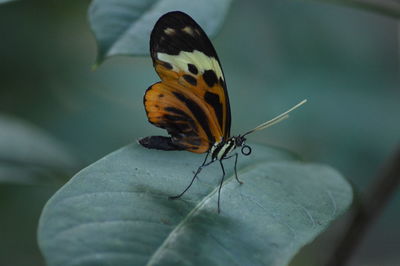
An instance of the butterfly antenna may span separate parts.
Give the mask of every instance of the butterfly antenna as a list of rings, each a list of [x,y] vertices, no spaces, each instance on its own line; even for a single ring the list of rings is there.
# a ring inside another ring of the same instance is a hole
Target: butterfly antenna
[[[308,101],[305,99],[285,112],[270,120],[261,124],[255,128],[249,131],[242,135],[243,137],[251,133],[267,128],[276,124],[288,118],[289,116],[288,114],[302,105]]]

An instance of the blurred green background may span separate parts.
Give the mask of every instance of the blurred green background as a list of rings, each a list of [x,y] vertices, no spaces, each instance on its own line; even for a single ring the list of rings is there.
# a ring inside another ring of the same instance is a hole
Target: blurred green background
[[[338,169],[352,182],[357,190],[363,191],[379,172],[383,164],[400,143],[399,35],[398,23],[395,19],[360,10],[311,1],[269,0],[234,1],[221,31],[213,41],[222,63],[228,86],[233,117],[232,134],[239,134],[276,115],[304,98],[310,101],[282,124],[250,137],[251,141],[287,148],[299,154],[306,160],[326,163]],[[116,57],[108,60],[95,71],[90,70],[96,58],[96,44],[87,21],[88,1],[18,1],[0,5],[0,149],[0,230],[0,265],[44,265],[36,243],[36,229],[41,209],[49,197],[77,171],[118,148],[134,141],[140,137],[164,132],[147,122],[142,102],[145,89],[158,80],[149,57]],[[374,225],[350,265],[400,265],[399,195],[397,195]],[[293,264],[311,265],[329,249],[329,236],[322,245],[312,247]]]

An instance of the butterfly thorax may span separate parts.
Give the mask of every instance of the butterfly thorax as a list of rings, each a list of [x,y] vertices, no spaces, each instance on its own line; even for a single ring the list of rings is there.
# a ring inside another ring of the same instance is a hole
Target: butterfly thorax
[[[249,147],[245,145],[245,138],[239,135],[240,136],[235,136],[223,141],[216,143],[212,146],[210,151],[211,155],[212,161],[225,159],[233,151],[238,147],[240,147],[245,146],[249,148]],[[242,152],[243,154],[248,155],[248,154],[243,153],[243,150]]]

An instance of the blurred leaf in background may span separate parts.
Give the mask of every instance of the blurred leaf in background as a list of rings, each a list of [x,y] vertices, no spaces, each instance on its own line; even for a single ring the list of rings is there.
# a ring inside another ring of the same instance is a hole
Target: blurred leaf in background
[[[400,3],[395,0],[314,0],[317,1],[329,3],[341,5],[348,7],[352,7],[360,10],[364,10],[378,14],[386,16],[390,16],[394,18],[400,18]]]
[[[269,130],[250,137],[254,141],[268,143],[295,151],[309,160],[327,163],[338,169],[355,184],[357,189],[363,190],[379,170],[383,162],[399,143],[400,129],[399,119],[400,105],[398,50],[398,21],[392,18],[361,10],[311,1],[272,0],[267,1],[258,0],[250,2],[234,1],[219,34],[213,41],[225,72],[232,108],[232,133],[236,134],[272,117],[302,98],[310,99],[301,114]],[[88,1],[45,1],[15,1],[0,6],[0,33],[3,37],[0,46],[0,110],[6,116],[11,115],[40,128],[67,149],[78,165],[86,165],[114,150],[143,136],[164,133],[148,123],[144,112],[142,100],[145,89],[158,80],[149,57],[121,58],[114,57],[103,64],[93,73],[91,67],[96,58],[96,44],[87,21]],[[1,223],[0,265],[39,265],[43,263],[35,243],[35,230],[40,211],[44,203],[59,185],[31,186],[1,185],[0,200]],[[373,229],[354,260],[354,265],[379,264],[395,265],[399,260],[400,232],[398,228],[400,196],[397,195]],[[309,266],[318,252],[306,257]]]
[[[49,136],[36,127],[14,117],[0,115],[0,183],[33,184],[47,181],[40,178],[47,177],[47,180],[59,176],[64,176],[66,182],[67,176],[73,173],[73,169],[77,170],[77,164],[71,154],[68,153],[66,149],[53,138]]]
[[[18,1],[16,0],[0,0],[0,4],[3,4],[14,1]]]
[[[154,24],[160,16],[170,11],[180,10],[190,14],[194,14],[194,19],[204,27],[204,29],[210,36],[214,36],[224,20],[231,2],[231,0],[222,0],[216,1],[212,0],[194,1],[189,2],[185,0],[166,0],[162,1],[154,0],[94,0],[91,4],[88,14],[91,27],[97,39],[98,50],[97,63],[101,63],[106,57],[116,55],[149,55],[149,36]]]

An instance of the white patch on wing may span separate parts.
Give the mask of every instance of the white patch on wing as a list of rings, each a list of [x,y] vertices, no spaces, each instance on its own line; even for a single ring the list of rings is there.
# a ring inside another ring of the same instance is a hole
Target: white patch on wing
[[[173,66],[173,71],[183,71],[188,72],[188,64],[194,64],[197,68],[200,74],[204,73],[207,70],[214,70],[217,77],[224,79],[221,68],[218,62],[214,57],[210,57],[201,52],[197,50],[195,50],[192,52],[181,51],[178,55],[170,55],[166,53],[157,53],[157,58],[162,61],[169,63]]]
[[[185,32],[188,34],[193,36],[194,33],[192,28],[188,26],[185,27],[181,30]]]
[[[164,28],[164,33],[168,35],[171,35],[175,33],[175,29],[171,28],[166,28],[165,30]]]

